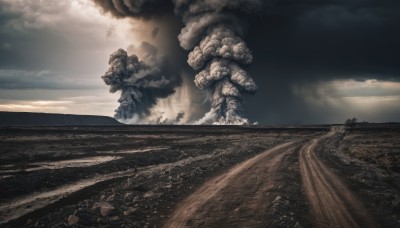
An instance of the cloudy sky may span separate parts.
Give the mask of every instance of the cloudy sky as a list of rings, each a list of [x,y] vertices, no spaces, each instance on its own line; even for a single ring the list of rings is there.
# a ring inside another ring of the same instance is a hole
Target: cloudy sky
[[[354,116],[361,120],[372,122],[400,121],[400,6],[400,2],[395,0],[278,0],[266,5],[263,13],[250,19],[245,39],[254,56],[253,63],[247,68],[260,88],[255,95],[245,97],[245,111],[250,121],[268,124],[342,123],[346,119]],[[21,111],[102,115],[113,116],[119,94],[111,94],[100,77],[107,70],[109,55],[119,48],[127,48],[149,38],[156,25],[152,22],[123,18],[117,19],[102,13],[91,0],[69,0],[65,1],[43,0],[0,0],[0,111]],[[207,104],[203,103],[204,95],[193,86],[194,72],[188,71],[185,60],[178,56],[175,61],[182,62],[183,82],[174,95],[158,103],[154,108],[153,113],[175,113],[185,111],[185,121],[193,120],[202,116],[207,110]],[[161,31],[171,29],[160,24]],[[174,36],[178,35],[179,31],[168,31]]]

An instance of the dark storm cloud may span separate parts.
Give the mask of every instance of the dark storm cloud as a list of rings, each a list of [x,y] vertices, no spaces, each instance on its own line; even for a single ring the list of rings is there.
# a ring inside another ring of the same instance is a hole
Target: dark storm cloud
[[[30,70],[37,71],[47,70],[70,73],[72,77],[76,74],[98,71],[101,69],[99,62],[106,62],[103,57],[110,54],[104,55],[105,49],[110,49],[117,38],[113,35],[118,29],[112,26],[114,22],[100,14],[95,7],[81,1],[77,2],[67,1],[58,1],[46,0],[42,1],[30,0],[19,1],[7,0],[0,0],[0,69]]]
[[[93,0],[104,12],[109,13],[114,16],[118,18],[129,17],[148,19],[152,18],[156,16],[160,16],[160,14],[170,14],[173,8],[171,1],[165,0]]]
[[[247,21],[248,26],[236,31],[242,34],[253,56],[253,63],[245,68],[253,76],[259,87],[258,92],[255,97],[248,97],[248,102],[244,104],[246,111],[251,119],[266,123],[281,122],[279,123],[291,122],[295,123],[331,120],[331,116],[336,114],[333,110],[316,111],[314,107],[306,107],[303,95],[295,92],[293,86],[304,86],[311,90],[318,90],[318,83],[326,81],[349,79],[363,80],[372,79],[391,80],[398,81],[400,77],[400,67],[398,63],[400,48],[400,13],[400,2],[393,0],[384,1],[370,0],[281,0],[279,1],[263,1],[263,9]],[[181,15],[186,26],[178,37],[182,47],[189,50],[194,47],[203,33],[201,16],[191,22],[191,14],[201,8],[205,9],[200,13],[212,12],[215,7],[224,6],[226,1],[192,1],[173,1],[177,5],[175,12]],[[234,7],[228,7],[231,13],[243,17],[243,4],[239,11]],[[230,19],[221,19],[231,24],[243,26]],[[206,27],[214,22],[212,14],[206,23]],[[328,95],[316,92],[312,95],[317,97]],[[242,1],[229,1],[228,3],[234,5]],[[132,0],[126,0],[125,2],[137,2]],[[200,34],[194,34],[198,29]],[[158,1],[149,1],[150,4]],[[331,95],[335,94],[332,88]]]
[[[315,108],[306,106],[302,97],[293,91],[293,85],[304,86],[316,84],[325,81],[348,79],[364,80],[369,79],[376,79],[396,81],[400,81],[400,67],[399,63],[400,55],[400,1],[394,1],[352,0],[341,1],[284,0],[278,1],[271,7],[265,9],[263,15],[254,17],[249,23],[248,33],[246,39],[250,49],[253,50],[253,63],[248,69],[258,83],[259,88],[258,92],[254,98],[250,98],[245,107],[250,118],[266,123],[303,123],[330,121],[337,113],[333,110],[319,110]],[[315,92],[314,96],[319,97],[324,95]],[[319,89],[314,86],[308,89]]]
[[[37,11],[40,7],[40,2],[37,1],[27,2],[23,8],[17,7],[17,5],[22,3],[0,0],[0,68],[29,69],[42,69],[46,67],[44,62],[54,62],[54,58],[46,59],[45,53],[61,51],[59,39],[57,40],[59,34],[55,34],[48,28],[46,28],[45,22],[41,20],[41,15]],[[55,4],[47,4],[47,6],[43,8],[41,13],[58,14],[64,12],[68,5],[61,3],[57,3]],[[37,53],[41,53],[40,57]]]
[[[205,28],[212,24],[221,20],[230,26],[251,51],[252,64],[238,64],[257,81],[258,91],[255,96],[244,97],[244,108],[249,119],[263,123],[300,123],[329,122],[339,114],[331,106],[324,109],[306,103],[306,97],[314,97],[323,103],[331,97],[342,96],[332,87],[325,87],[321,93],[321,83],[334,80],[351,79],[361,80],[376,79],[395,81],[400,81],[400,0],[281,0],[261,1],[264,7],[259,13],[247,15],[254,10],[246,7],[257,1],[207,0],[190,1],[186,0],[94,0],[106,12],[120,18],[127,16],[147,20],[160,16],[178,14],[180,19],[171,20],[174,42],[167,40],[176,47],[168,55],[173,56],[181,55],[172,60],[187,72],[188,64],[177,49],[190,50],[194,47],[207,35]],[[62,14],[68,8],[59,1],[38,1],[32,0],[24,2],[9,0],[0,0],[0,70],[14,69],[35,74],[45,69],[55,72],[71,72],[71,79],[80,82],[81,77],[73,71],[88,71],[94,68],[98,69],[106,59],[105,54],[99,55],[97,51],[105,51],[106,42],[93,42],[94,38],[102,35],[112,37],[115,32],[111,27],[103,34],[98,31],[91,36],[86,32],[88,28],[97,29],[100,25],[81,22],[82,18],[75,20],[73,16]],[[16,79],[4,75],[0,79],[1,89],[14,88],[61,88],[64,84],[68,87],[75,86],[58,79],[48,80],[27,76],[20,76]],[[54,15],[65,15],[67,23],[52,26]],[[171,30],[163,25],[154,24],[161,29],[154,33],[154,39],[164,39],[163,30]],[[376,91],[375,96],[400,96],[397,92],[382,92]],[[215,17],[214,11],[220,12],[220,6],[230,6],[222,10],[228,14],[223,17]],[[346,91],[346,96],[369,95],[359,91]],[[200,20],[196,15],[190,19],[193,12],[205,13],[209,16]],[[400,116],[400,111],[396,105],[388,116]],[[341,111],[345,112],[348,104],[342,103]],[[181,7],[174,9],[173,2],[179,2]],[[189,28],[195,28],[201,33],[189,32]],[[189,70],[193,82],[196,72]],[[187,28],[179,37],[181,27]],[[207,60],[206,66],[211,66],[211,61]],[[95,76],[100,73],[91,71]],[[185,118],[191,114],[186,112]],[[236,3],[242,3],[238,8]],[[78,25],[83,28],[75,29]]]
[[[400,2],[390,1],[371,1],[363,0],[349,1],[280,1],[262,18],[255,18],[250,24],[250,32],[247,38],[250,47],[254,47],[254,61],[261,60],[265,63],[294,71],[301,70],[307,74],[293,77],[303,78],[314,77],[336,77],[339,73],[345,77],[352,75],[364,76],[385,75],[390,78],[399,74],[399,66],[397,62],[399,58],[400,43],[398,41],[400,37],[400,13]],[[264,24],[261,33],[259,24]]]

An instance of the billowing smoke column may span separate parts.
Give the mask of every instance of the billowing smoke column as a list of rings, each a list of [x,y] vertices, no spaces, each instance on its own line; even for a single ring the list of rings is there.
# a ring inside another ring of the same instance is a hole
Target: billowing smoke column
[[[207,91],[208,98],[212,105],[211,110],[198,123],[242,124],[249,122],[244,117],[241,102],[242,92],[251,93],[256,92],[257,88],[253,80],[238,64],[249,64],[252,60],[252,56],[250,51],[239,37],[230,29],[221,25],[219,25],[209,29],[206,37],[194,49],[189,55],[188,64],[197,70],[202,69],[196,76],[195,81],[196,86],[201,89]]]
[[[140,47],[135,49],[140,53],[141,60],[137,55],[133,54],[129,56],[125,50],[120,49],[110,55],[109,63],[110,67],[102,78],[106,84],[110,86],[110,92],[114,93],[121,90],[121,98],[117,101],[121,104],[115,111],[115,118],[121,120],[127,120],[135,117],[140,118],[149,114],[149,109],[156,104],[158,99],[166,97],[175,92],[174,88],[178,83],[173,76],[165,75],[168,71],[162,66],[166,66],[165,60],[157,55],[157,49],[149,43],[143,42]]]
[[[185,26],[182,30],[179,36],[179,40],[182,47],[187,50],[193,50],[189,53],[188,62],[191,67],[196,70],[200,70],[195,79],[195,83],[197,87],[207,92],[207,97],[211,104],[211,110],[201,119],[196,123],[203,124],[248,124],[248,120],[244,116],[242,104],[242,93],[247,93],[251,94],[256,92],[257,88],[253,79],[240,66],[252,63],[252,55],[247,46],[241,38],[244,32],[245,23],[241,20],[246,14],[254,11],[261,7],[262,2],[258,0],[175,0],[175,11],[182,16]]]
[[[252,62],[252,54],[241,37],[245,34],[245,16],[261,8],[262,0],[172,0],[175,7],[175,13],[182,17],[185,26],[178,37],[182,48],[189,51],[188,63],[194,70],[199,71],[195,78],[195,83],[198,88],[206,91],[207,97],[211,104],[211,110],[201,119],[196,123],[203,124],[248,124],[248,120],[244,116],[242,104],[242,93],[253,94],[257,89],[255,83],[242,67]],[[129,16],[134,17],[149,18],[153,13],[167,5],[168,0],[93,0],[106,11],[112,13],[118,17]]]

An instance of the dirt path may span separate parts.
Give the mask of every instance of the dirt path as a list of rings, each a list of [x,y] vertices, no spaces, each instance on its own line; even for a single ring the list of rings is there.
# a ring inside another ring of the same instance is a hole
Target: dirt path
[[[315,226],[318,227],[377,227],[368,214],[368,213],[357,198],[333,172],[323,164],[316,154],[317,145],[323,140],[329,140],[328,138],[342,130],[339,128],[335,128],[329,133],[313,140],[306,144],[300,151],[300,170],[302,178],[303,186],[305,192],[311,207],[311,211]]]
[[[164,226],[169,228],[190,227],[229,227],[233,226],[242,227],[264,227],[269,225],[268,211],[274,210],[271,206],[280,190],[276,185],[281,185],[281,179],[277,181],[285,169],[278,169],[284,165],[283,158],[287,155],[299,151],[299,161],[303,187],[311,209],[311,221],[317,227],[376,227],[374,222],[357,198],[333,172],[320,160],[316,154],[317,147],[323,140],[327,140],[342,130],[341,128],[333,128],[330,132],[320,137],[310,140],[301,147],[296,142],[282,144],[235,166],[227,172],[208,181],[187,198],[178,204],[169,219]]]
[[[277,171],[284,156],[294,151],[296,143],[293,142],[280,145],[264,152],[246,161],[235,166],[227,172],[207,182],[190,196],[180,203],[175,211],[170,218],[165,224],[165,227],[175,228],[188,226],[199,227],[216,227],[222,225],[226,226],[233,225],[240,227],[263,227],[266,225],[265,216],[268,201],[273,201],[273,198],[267,193],[273,188]]]

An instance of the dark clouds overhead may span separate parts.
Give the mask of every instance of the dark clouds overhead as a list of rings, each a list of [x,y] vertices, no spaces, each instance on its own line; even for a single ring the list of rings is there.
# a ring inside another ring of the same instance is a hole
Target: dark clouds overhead
[[[358,96],[360,92],[349,90],[344,94],[336,92],[337,86],[326,86],[320,91],[321,83],[342,80],[358,80],[362,81],[373,79],[396,81],[400,81],[400,67],[399,62],[400,56],[400,2],[393,0],[382,1],[372,0],[277,0],[264,2],[263,10],[247,20],[244,39],[253,53],[253,64],[246,67],[259,86],[258,93],[253,97],[249,97],[245,106],[246,112],[251,119],[266,123],[301,123],[337,121],[339,115],[350,115],[357,114],[350,110],[346,111],[345,105],[352,106],[342,101],[342,96]],[[337,99],[343,107],[339,110],[328,102],[322,102],[323,106],[317,107],[306,102],[308,96],[315,97],[316,101]],[[164,5],[154,6],[153,10],[170,10],[164,0]],[[124,13],[125,16],[143,17],[143,12],[139,10],[136,14]],[[189,12],[189,8],[179,8],[177,12],[185,18],[185,10]],[[229,9],[233,14],[240,15],[243,7],[237,10],[233,7]],[[121,16],[121,9],[117,12],[108,6],[115,16]],[[122,3],[142,2],[121,0],[116,2]],[[395,109],[390,112],[400,114],[400,110]],[[306,88],[311,92],[306,94],[303,89],[298,88]],[[380,94],[385,94],[386,90],[381,88]],[[152,4],[159,3],[159,1],[148,1]],[[145,18],[150,18],[151,10]],[[369,93],[361,93],[365,98]]]
[[[399,84],[381,84],[382,81],[400,82],[400,0],[272,0],[263,2],[265,8],[244,22],[243,39],[253,54],[253,63],[242,67],[251,74],[259,89],[256,95],[246,97],[244,105],[245,111],[250,120],[262,123],[295,123],[336,122],[356,115],[361,119],[379,121],[400,121],[400,93]],[[9,90],[46,88],[59,89],[72,88],[85,75],[91,74],[93,80],[99,80],[93,85],[107,93],[98,76],[105,70],[108,54],[120,47],[127,48],[114,40],[112,45],[108,40],[98,41],[98,37],[112,38],[115,32],[113,27],[108,28],[107,32],[99,29],[101,22],[95,23],[99,18],[88,20],[93,15],[65,14],[70,4],[50,0],[46,1],[26,0],[26,7],[21,7],[20,1],[0,0],[0,78],[2,94]],[[106,7],[108,14],[116,17],[131,16],[149,21],[160,17],[164,19],[174,16],[173,4],[168,0],[137,1],[131,0],[88,0],[111,6],[111,2],[119,2],[119,8]],[[177,36],[184,25],[178,19],[164,22],[171,27],[160,24],[157,39],[163,38],[163,31],[170,30],[167,45],[175,45],[170,53],[189,76],[192,85],[196,72],[188,70],[184,50],[179,47]],[[150,12],[127,10],[130,6],[122,2],[135,2],[137,10],[141,3],[150,4]],[[357,84],[352,87],[341,89],[346,81]],[[381,80],[373,83],[373,89],[364,89],[371,86],[367,79],[376,79]],[[361,102],[375,99],[376,103],[365,105]],[[243,12],[238,12],[230,8],[230,13],[242,16]],[[83,82],[83,87],[75,86],[79,90],[84,90],[88,84]],[[52,72],[41,76],[40,72]],[[72,72],[70,76],[66,76],[66,72]],[[185,118],[190,115],[185,111]],[[7,92],[7,96],[13,95]]]
[[[328,105],[322,107],[307,106],[303,97],[293,91],[293,86],[317,85],[308,87],[309,90],[317,90],[320,82],[351,79],[361,80],[376,79],[395,81],[400,81],[400,67],[399,63],[400,55],[400,1],[369,1],[365,0],[335,1],[305,1],[283,0],[275,2],[273,6],[265,9],[263,15],[255,17],[249,22],[248,34],[246,40],[253,53],[254,59],[253,64],[249,66],[249,72],[253,75],[259,86],[259,90],[255,98],[250,98],[245,107],[250,118],[263,122],[298,123],[324,122],[328,119],[333,119],[339,115],[346,115],[346,109],[339,111]],[[323,99],[326,94],[314,93],[315,99]],[[339,99],[339,95],[332,92],[327,94]],[[391,111],[400,115],[400,110],[395,109]],[[349,109],[347,115],[356,114]]]
[[[119,18],[130,17],[146,19],[150,19],[164,15],[172,14],[171,13],[173,9],[173,5],[171,1],[167,0],[145,0],[147,1],[139,0],[93,0],[105,13],[109,13],[114,16]]]
[[[255,50],[255,59],[279,68],[306,75],[294,76],[300,78],[317,77],[322,79],[326,76],[337,77],[341,75],[345,77],[376,77],[398,78],[400,68],[398,62],[400,55],[400,24],[400,1],[373,1],[366,0],[334,1],[303,1],[284,0],[278,2],[261,17],[255,18],[249,23],[250,27],[247,39],[249,46]]]

